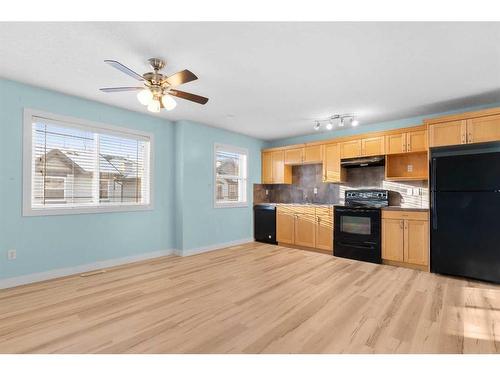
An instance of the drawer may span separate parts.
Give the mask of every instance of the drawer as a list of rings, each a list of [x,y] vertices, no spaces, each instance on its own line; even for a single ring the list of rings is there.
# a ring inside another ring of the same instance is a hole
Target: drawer
[[[397,219],[402,220],[406,219],[415,220],[429,220],[429,211],[422,211],[400,210],[382,210],[382,219]]]
[[[317,206],[316,209],[316,215],[319,216],[324,216],[326,217],[333,216],[333,208],[331,207]]]

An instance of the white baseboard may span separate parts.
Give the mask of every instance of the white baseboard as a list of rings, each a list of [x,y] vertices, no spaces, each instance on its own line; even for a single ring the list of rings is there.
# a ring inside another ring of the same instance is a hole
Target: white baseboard
[[[96,270],[140,261],[175,254],[179,251],[172,249],[167,250],[163,250],[124,257],[96,262],[77,266],[57,269],[44,272],[25,275],[10,278],[0,279],[0,289],[8,288],[56,278],[73,275]]]
[[[228,247],[240,245],[245,243],[254,242],[254,238],[247,238],[218,244],[203,247],[181,250],[175,250],[175,254],[181,256],[189,256],[199,254],[206,252],[217,250]]]

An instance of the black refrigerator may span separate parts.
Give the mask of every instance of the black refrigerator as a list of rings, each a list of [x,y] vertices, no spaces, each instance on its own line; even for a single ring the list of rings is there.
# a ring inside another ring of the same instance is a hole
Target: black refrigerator
[[[446,156],[431,156],[431,271],[444,274],[462,276],[496,283],[500,283],[500,152]]]

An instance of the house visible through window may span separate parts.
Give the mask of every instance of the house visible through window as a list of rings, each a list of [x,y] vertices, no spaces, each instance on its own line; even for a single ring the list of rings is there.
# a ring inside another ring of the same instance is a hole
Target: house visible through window
[[[31,215],[35,214],[57,213],[74,213],[81,209],[85,212],[106,211],[127,206],[146,206],[150,204],[150,139],[147,135],[130,133],[126,130],[122,133],[115,128],[87,126],[66,121],[28,114],[29,118],[25,119],[25,131],[30,133],[31,137],[25,137],[25,155],[30,162],[29,170],[24,172],[29,181],[25,181],[25,210],[25,214]]]
[[[247,206],[247,161],[248,153],[246,150],[230,146],[222,145],[215,145],[215,207]]]

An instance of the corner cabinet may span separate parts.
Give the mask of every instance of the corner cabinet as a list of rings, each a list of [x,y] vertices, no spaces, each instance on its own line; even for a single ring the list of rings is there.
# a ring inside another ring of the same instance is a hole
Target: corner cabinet
[[[382,210],[382,258],[385,263],[411,267],[428,270],[429,258],[429,220],[427,211],[413,211],[409,210],[393,211]]]

